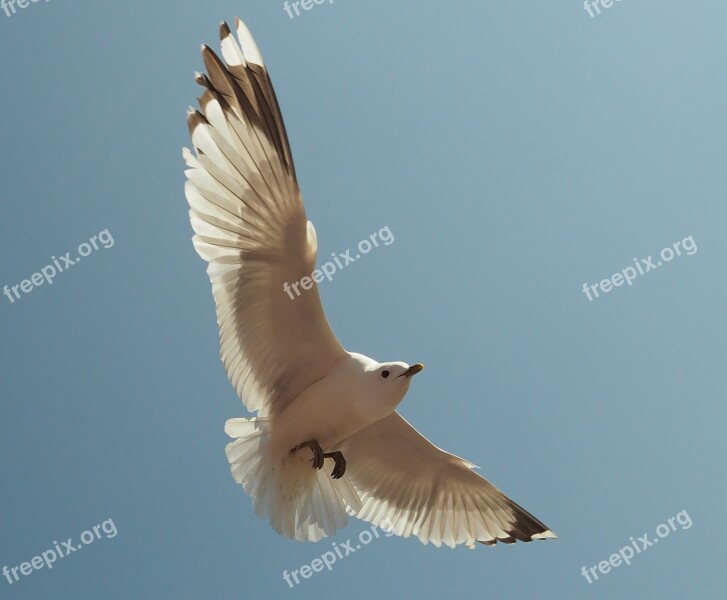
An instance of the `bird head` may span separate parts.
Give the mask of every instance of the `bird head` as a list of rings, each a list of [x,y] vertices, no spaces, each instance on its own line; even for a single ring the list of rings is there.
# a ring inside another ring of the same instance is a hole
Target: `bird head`
[[[365,384],[368,394],[379,399],[389,406],[394,407],[399,404],[408,390],[413,376],[423,370],[424,366],[418,363],[412,365],[402,362],[375,363],[368,366],[364,374]]]

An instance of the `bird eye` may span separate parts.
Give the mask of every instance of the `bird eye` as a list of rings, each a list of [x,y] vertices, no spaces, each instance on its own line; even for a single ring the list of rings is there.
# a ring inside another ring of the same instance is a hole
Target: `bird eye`
[[[383,370],[381,374],[383,378],[387,378],[389,376],[390,372],[387,370]]]

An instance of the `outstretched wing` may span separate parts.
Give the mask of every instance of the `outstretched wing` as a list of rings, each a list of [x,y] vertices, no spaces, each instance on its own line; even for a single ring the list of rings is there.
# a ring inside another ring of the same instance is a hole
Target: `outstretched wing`
[[[194,246],[208,266],[220,332],[221,356],[229,377],[246,407],[263,415],[278,412],[301,391],[327,374],[334,363],[347,355],[329,328],[314,281],[309,289],[291,286],[314,271],[317,249],[316,232],[307,220],[280,111],[264,62],[247,27],[239,19],[235,22],[239,43],[224,22],[220,29],[223,63],[207,45],[201,49],[207,74],[197,74],[197,82],[206,89],[199,99],[200,110],[190,110],[188,121],[194,154],[185,148],[184,157],[188,166],[185,192],[189,204]]]
[[[499,541],[509,543],[556,537],[545,525],[511,500],[485,479],[473,471],[474,465],[433,445],[396,412],[343,441],[339,446],[347,461],[346,474],[361,498],[362,508],[352,513],[364,520],[389,527],[399,536],[417,536],[424,545],[430,542],[438,547],[443,543],[451,547],[464,543],[472,548],[476,542],[491,545]]]

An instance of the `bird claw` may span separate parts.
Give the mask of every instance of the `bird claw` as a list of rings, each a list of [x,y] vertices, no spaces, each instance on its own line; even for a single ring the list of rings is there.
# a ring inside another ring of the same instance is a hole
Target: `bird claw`
[[[313,463],[313,468],[319,470],[323,467],[324,461],[322,454],[322,451],[319,447],[318,451],[314,451],[314,457],[308,460]]]
[[[324,463],[324,454],[320,444],[314,439],[299,444],[290,450],[290,454],[304,447],[310,448],[313,454],[313,458],[309,460],[313,463],[313,468],[320,470],[322,468]]]
[[[340,479],[344,474],[346,470],[346,461],[341,451],[336,451],[334,452],[326,453],[322,456],[334,459],[335,464],[334,468],[331,474],[332,479]]]
[[[320,470],[323,466],[325,457],[333,459],[335,464],[331,474],[332,479],[339,479],[345,474],[346,468],[346,461],[341,451],[337,451],[324,453],[320,445],[317,440],[313,439],[297,445],[290,450],[291,454],[300,449],[306,447],[310,448],[314,457],[308,460],[313,463],[313,468]]]

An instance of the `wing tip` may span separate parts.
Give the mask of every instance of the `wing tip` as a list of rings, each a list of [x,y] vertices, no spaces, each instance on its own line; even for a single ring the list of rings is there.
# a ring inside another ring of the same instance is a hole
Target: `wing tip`
[[[265,64],[261,53],[250,30],[245,22],[237,16],[235,22],[235,27],[240,45],[244,56],[248,63],[255,65],[265,70]]]
[[[488,546],[495,546],[498,542],[506,544],[513,544],[518,541],[527,542],[538,540],[557,539],[557,535],[551,530],[547,529],[538,533],[534,533],[530,535],[529,539],[524,536],[518,536],[514,537],[511,535],[504,538],[495,538],[488,540],[477,540],[478,543]]]
[[[531,540],[557,539],[557,535],[552,531],[548,529],[540,533],[533,534],[531,537]]]

